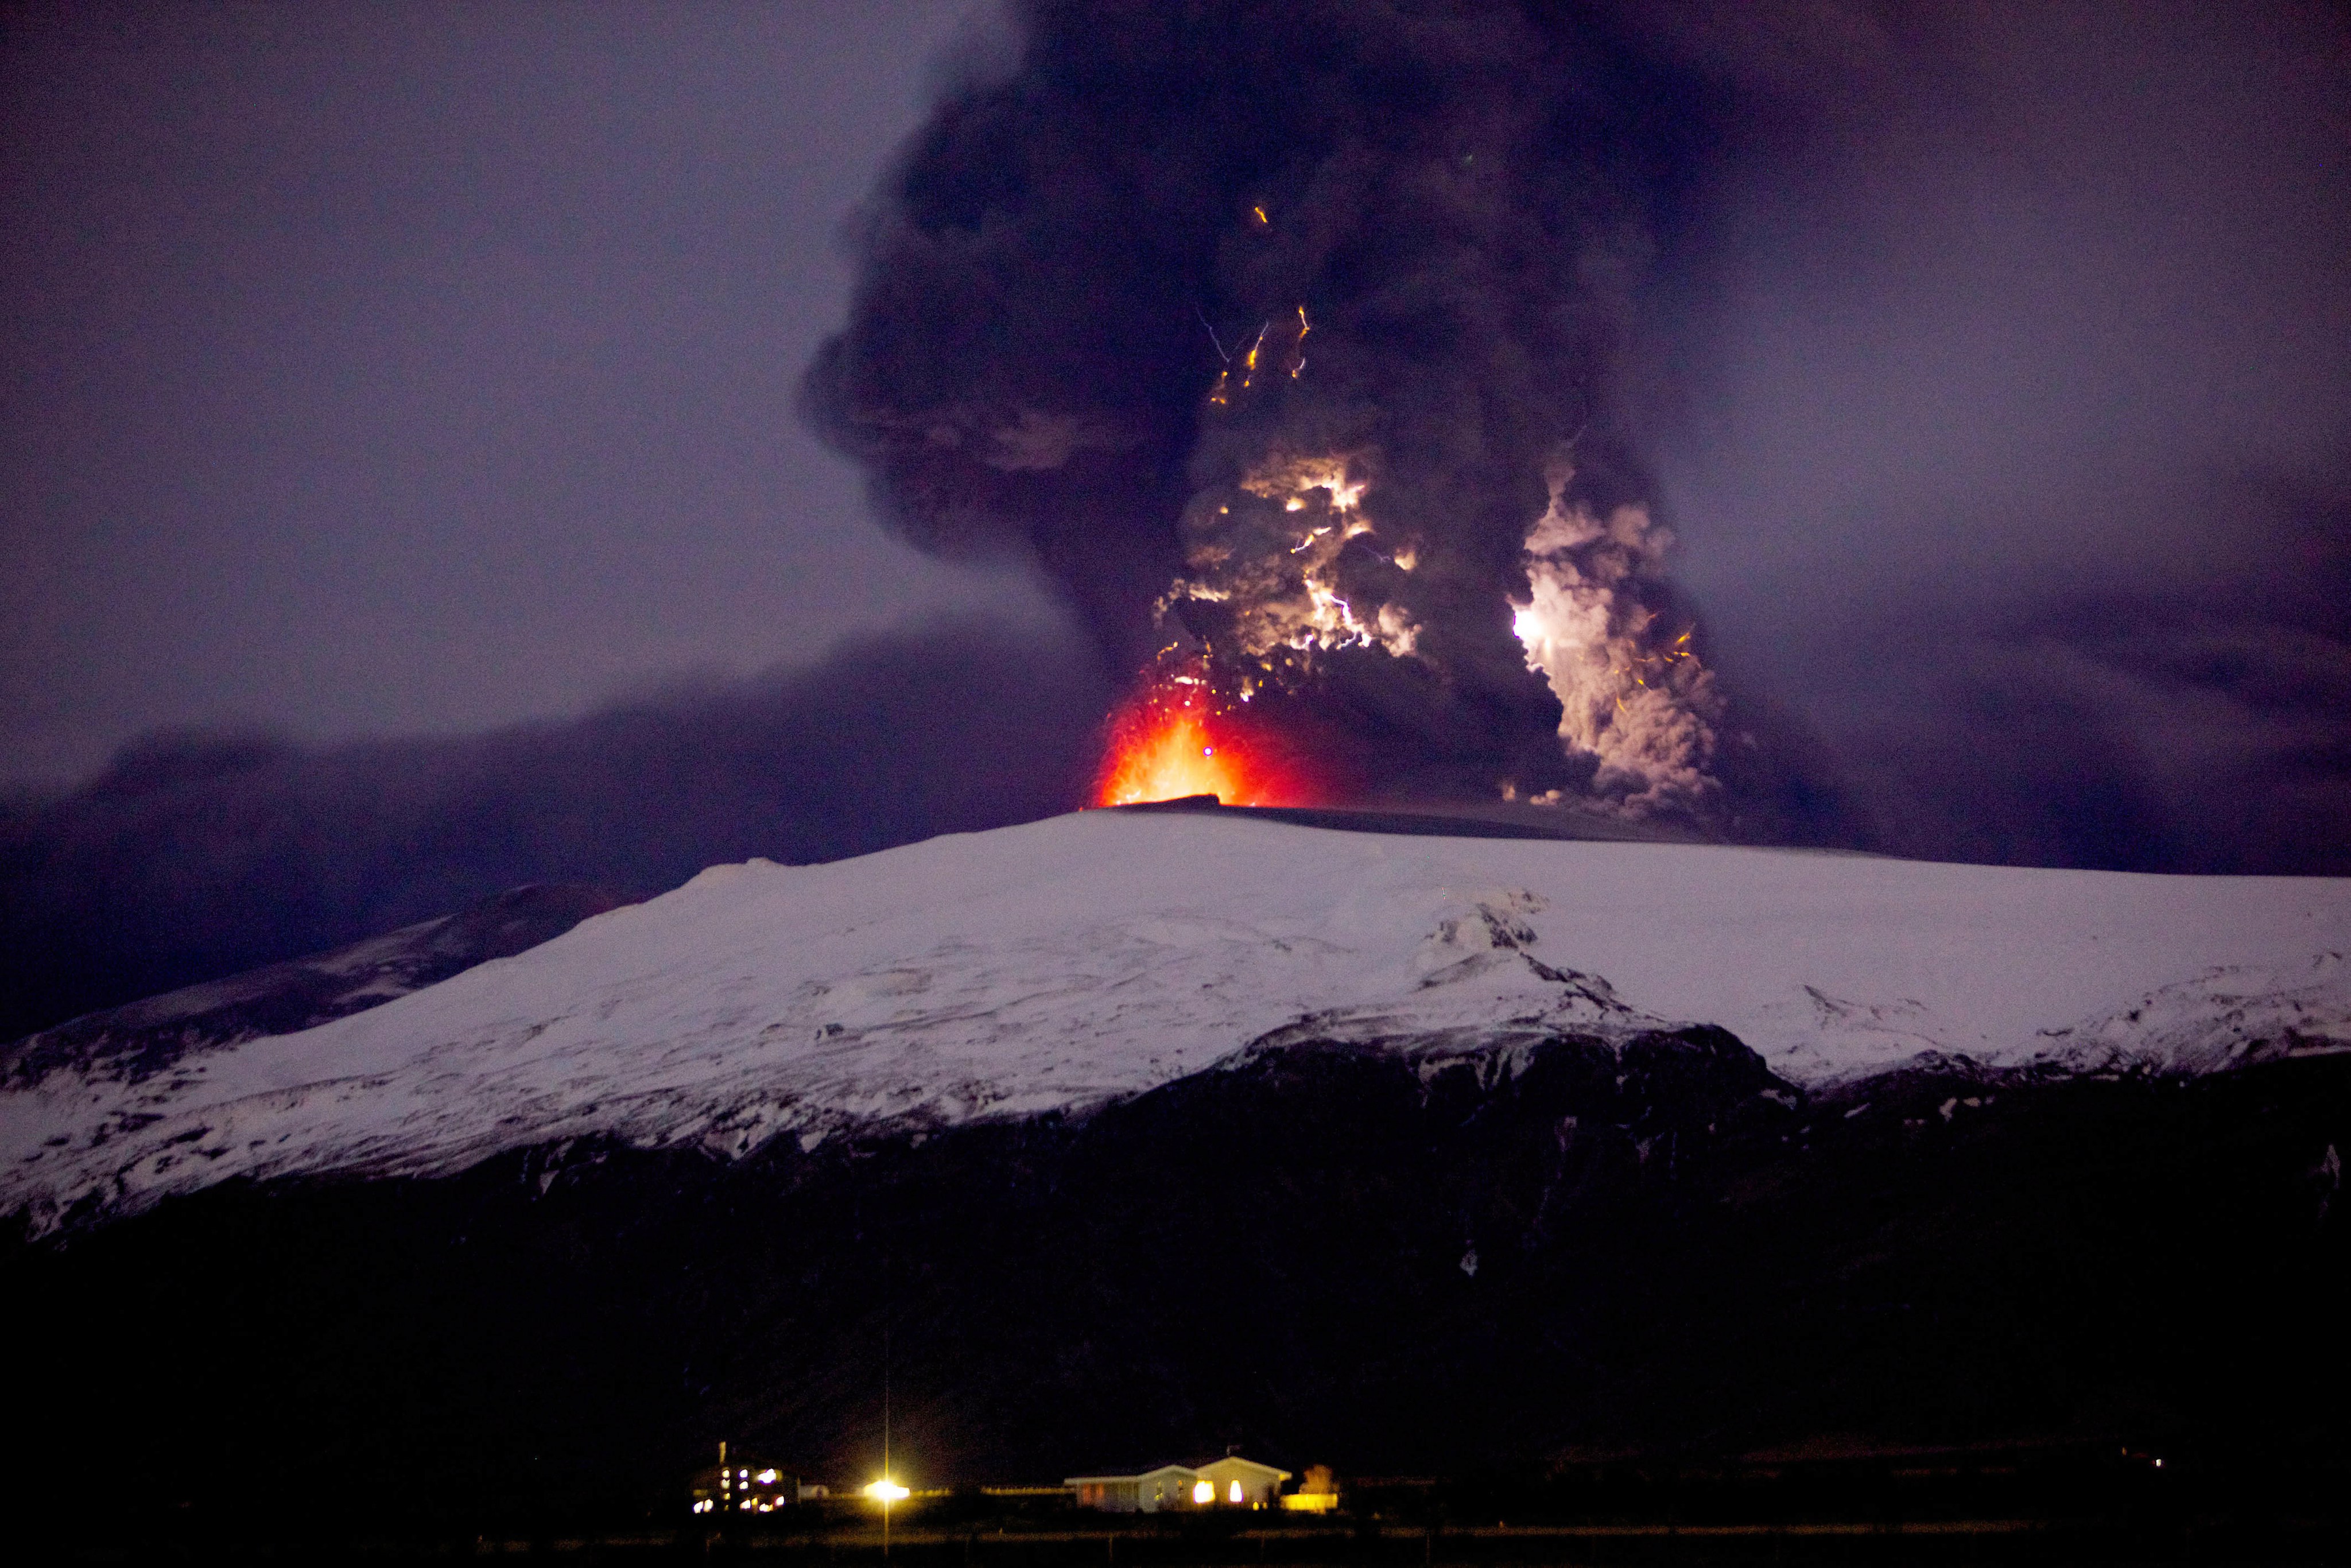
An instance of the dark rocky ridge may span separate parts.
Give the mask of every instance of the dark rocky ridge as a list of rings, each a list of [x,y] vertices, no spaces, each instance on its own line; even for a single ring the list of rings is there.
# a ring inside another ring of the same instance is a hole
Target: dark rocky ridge
[[[1819,1098],[1779,1082],[1730,1035],[1698,1028],[1607,1046],[1574,1038],[1422,1071],[1383,1049],[1312,1043],[1251,1054],[1075,1121],[1060,1117],[767,1148],[739,1162],[579,1144],[509,1154],[448,1179],[225,1184],[111,1226],[0,1253],[18,1365],[16,1422],[40,1440],[8,1483],[49,1511],[93,1500],[92,1452],[170,1450],[154,1503],[231,1515],[342,1511],[354,1477],[379,1521],[611,1518],[659,1505],[721,1437],[843,1479],[864,1476],[878,1452],[883,1329],[891,1339],[898,1455],[916,1480],[1051,1479],[1090,1466],[1223,1447],[1361,1473],[1455,1471],[1602,1449],[1725,1455],[1826,1436],[1881,1443],[2110,1437],[2192,1456],[2316,1449],[2341,1461],[2351,1262],[2334,1153],[2351,1144],[2351,1061],[2324,1057],[2197,1079],[2003,1076],[1934,1061]]]

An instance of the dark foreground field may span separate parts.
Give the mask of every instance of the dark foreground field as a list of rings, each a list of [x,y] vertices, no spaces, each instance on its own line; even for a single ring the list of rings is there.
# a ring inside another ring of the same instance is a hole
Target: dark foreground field
[[[56,1563],[163,1562],[210,1564],[392,1564],[471,1560],[528,1560],[579,1563],[758,1563],[780,1568],[1548,1568],[1552,1565],[1676,1565],[1967,1568],[2073,1564],[2335,1564],[2346,1561],[2351,1540],[2341,1520],[2308,1515],[2254,1520],[2189,1516],[2059,1520],[2010,1517],[1913,1521],[1839,1520],[1730,1523],[1659,1520],[1532,1524],[1337,1521],[1315,1529],[1153,1530],[1078,1519],[1002,1528],[914,1526],[895,1531],[886,1549],[873,1528],[732,1532],[674,1530],[428,1538],[291,1536],[244,1541],[115,1537],[101,1530],[55,1534],[34,1555]]]
[[[10,1516],[69,1552],[340,1558],[371,1542],[390,1558],[486,1542],[616,1560],[680,1553],[863,1564],[879,1548],[851,1533],[684,1536],[686,1487],[722,1438],[836,1487],[876,1473],[886,1360],[900,1473],[914,1487],[1023,1483],[1240,1450],[1297,1471],[1320,1462],[1351,1482],[1355,1521],[1300,1534],[1228,1534],[1220,1523],[1106,1536],[1098,1517],[917,1509],[892,1562],[1040,1568],[1098,1563],[2347,1561],[2338,1526],[2351,1486],[2351,1254],[2338,1153],[2351,1146],[2351,1057],[2294,1060],[2199,1080],[1997,1078],[1944,1063],[1808,1099],[1720,1030],[1694,1030],[1611,1050],[1580,1040],[1425,1076],[1388,1052],[1308,1044],[1175,1083],[1096,1114],[772,1148],[739,1161],[573,1144],[514,1154],[451,1178],[226,1185],[104,1227],[9,1243],[0,1257],[16,1458],[0,1478]]]

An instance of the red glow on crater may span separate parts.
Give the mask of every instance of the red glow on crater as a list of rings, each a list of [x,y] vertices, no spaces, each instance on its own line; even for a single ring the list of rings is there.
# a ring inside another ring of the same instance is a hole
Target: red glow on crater
[[[1220,696],[1202,661],[1149,669],[1137,691],[1111,717],[1106,749],[1093,786],[1093,804],[1115,806],[1208,794],[1231,806],[1322,804],[1324,793],[1302,758],[1240,700]]]

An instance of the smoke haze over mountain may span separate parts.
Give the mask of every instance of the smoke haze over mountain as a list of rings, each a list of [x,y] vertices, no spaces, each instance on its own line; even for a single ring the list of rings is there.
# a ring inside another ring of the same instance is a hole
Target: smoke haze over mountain
[[[1855,69],[1795,75],[1811,101],[1836,106],[1821,131],[1792,144],[1751,146],[1710,168],[1696,235],[1656,314],[1672,378],[1651,426],[1685,587],[1700,606],[1723,666],[1802,709],[1873,813],[1886,848],[1984,859],[2201,870],[2351,870],[2351,22],[2340,6],[2021,5],[1860,8],[1846,13]],[[1699,35],[1697,41],[1771,68],[1792,57]]]
[[[163,734],[126,748],[105,772],[78,791],[0,812],[0,946],[9,956],[0,1036],[10,1038],[62,1018],[442,915],[496,890],[538,882],[590,883],[640,895],[668,890],[710,863],[762,856],[788,863],[841,858],[932,836],[1043,816],[1074,807],[1107,691],[1081,651],[1008,637],[998,629],[949,626],[927,636],[852,643],[819,665],[778,677],[680,690],[615,706],[580,720],[472,736],[302,747],[266,735]]]

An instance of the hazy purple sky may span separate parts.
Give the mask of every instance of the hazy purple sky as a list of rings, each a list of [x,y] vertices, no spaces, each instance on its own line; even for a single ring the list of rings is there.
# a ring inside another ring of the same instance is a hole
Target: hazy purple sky
[[[923,620],[946,602],[1022,598],[889,541],[868,521],[854,474],[791,417],[794,381],[846,299],[841,225],[925,110],[930,71],[969,7],[961,0],[796,0],[787,5],[78,4],[11,8],[0,65],[0,782],[83,775],[129,736],[156,726],[258,722],[309,737],[465,729],[568,712],[689,670],[741,672],[817,657],[844,631]]]

